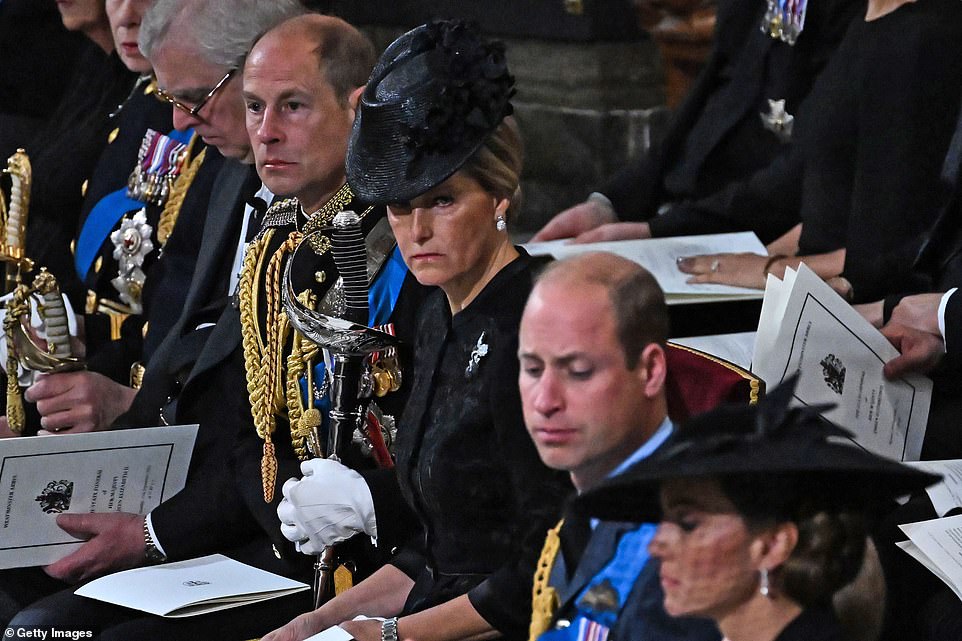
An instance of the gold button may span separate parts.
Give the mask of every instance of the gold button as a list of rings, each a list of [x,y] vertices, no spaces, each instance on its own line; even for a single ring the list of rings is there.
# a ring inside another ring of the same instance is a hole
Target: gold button
[[[83,198],[86,194],[88,186],[88,180],[84,180],[84,181],[81,186],[81,195]]]
[[[119,134],[119,128],[115,128],[109,133],[108,138],[108,144],[109,144],[113,143]]]
[[[103,256],[98,256],[94,264],[94,272],[95,274],[99,274],[100,268],[101,270],[103,260]]]
[[[272,544],[272,549],[274,554],[276,558],[280,559],[283,557],[282,556],[279,550],[276,545],[277,544]]]
[[[315,279],[317,283],[324,283],[326,280],[326,272],[322,271],[317,271],[314,275]]]

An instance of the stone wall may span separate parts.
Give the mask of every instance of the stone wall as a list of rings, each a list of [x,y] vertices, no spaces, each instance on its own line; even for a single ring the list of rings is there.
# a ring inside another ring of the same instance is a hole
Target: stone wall
[[[510,67],[517,80],[517,94],[513,102],[526,144],[526,159],[522,185],[524,200],[521,216],[512,225],[513,231],[522,234],[534,231],[558,211],[581,200],[630,158],[645,151],[663,130],[668,115],[664,105],[663,76],[656,45],[645,36],[623,41],[569,41],[508,36],[502,38],[506,44]],[[365,26],[365,30],[382,49],[405,30],[401,27]]]

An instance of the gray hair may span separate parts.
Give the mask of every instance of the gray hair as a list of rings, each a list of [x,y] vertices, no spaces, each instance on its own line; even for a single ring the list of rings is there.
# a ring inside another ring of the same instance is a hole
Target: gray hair
[[[287,19],[307,12],[299,0],[156,0],[143,17],[139,34],[139,48],[149,60],[173,32],[193,44],[197,52],[212,64],[227,68],[239,68],[253,43],[260,35]]]

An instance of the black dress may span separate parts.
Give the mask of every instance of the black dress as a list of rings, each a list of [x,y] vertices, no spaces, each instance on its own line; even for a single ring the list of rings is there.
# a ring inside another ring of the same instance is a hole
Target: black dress
[[[844,631],[834,613],[830,607],[811,607],[806,609],[783,629],[775,641],[848,641],[849,637]]]
[[[501,270],[468,307],[452,317],[444,293],[436,291],[426,302],[419,319],[412,393],[400,423],[397,447],[397,471],[402,493],[421,521],[421,531],[415,542],[401,551],[392,563],[416,581],[405,606],[405,613],[420,611],[466,593],[477,612],[507,638],[525,638],[530,608],[517,605],[530,602],[533,568],[547,529],[557,521],[563,497],[572,489],[566,475],[544,467],[524,427],[518,387],[517,333],[523,307],[531,287],[535,262],[526,253]]]

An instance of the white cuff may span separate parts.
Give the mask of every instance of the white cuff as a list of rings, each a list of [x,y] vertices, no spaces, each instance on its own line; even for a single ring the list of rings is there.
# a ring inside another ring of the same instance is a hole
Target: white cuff
[[[147,527],[155,546],[161,554],[162,554],[166,557],[167,555],[160,542],[152,525],[151,516],[149,512],[145,518],[146,527]]]
[[[950,297],[956,292],[957,288],[952,288],[944,293],[940,301],[937,314],[939,331],[943,338],[943,342],[945,342],[946,331],[945,326],[945,311]]]

